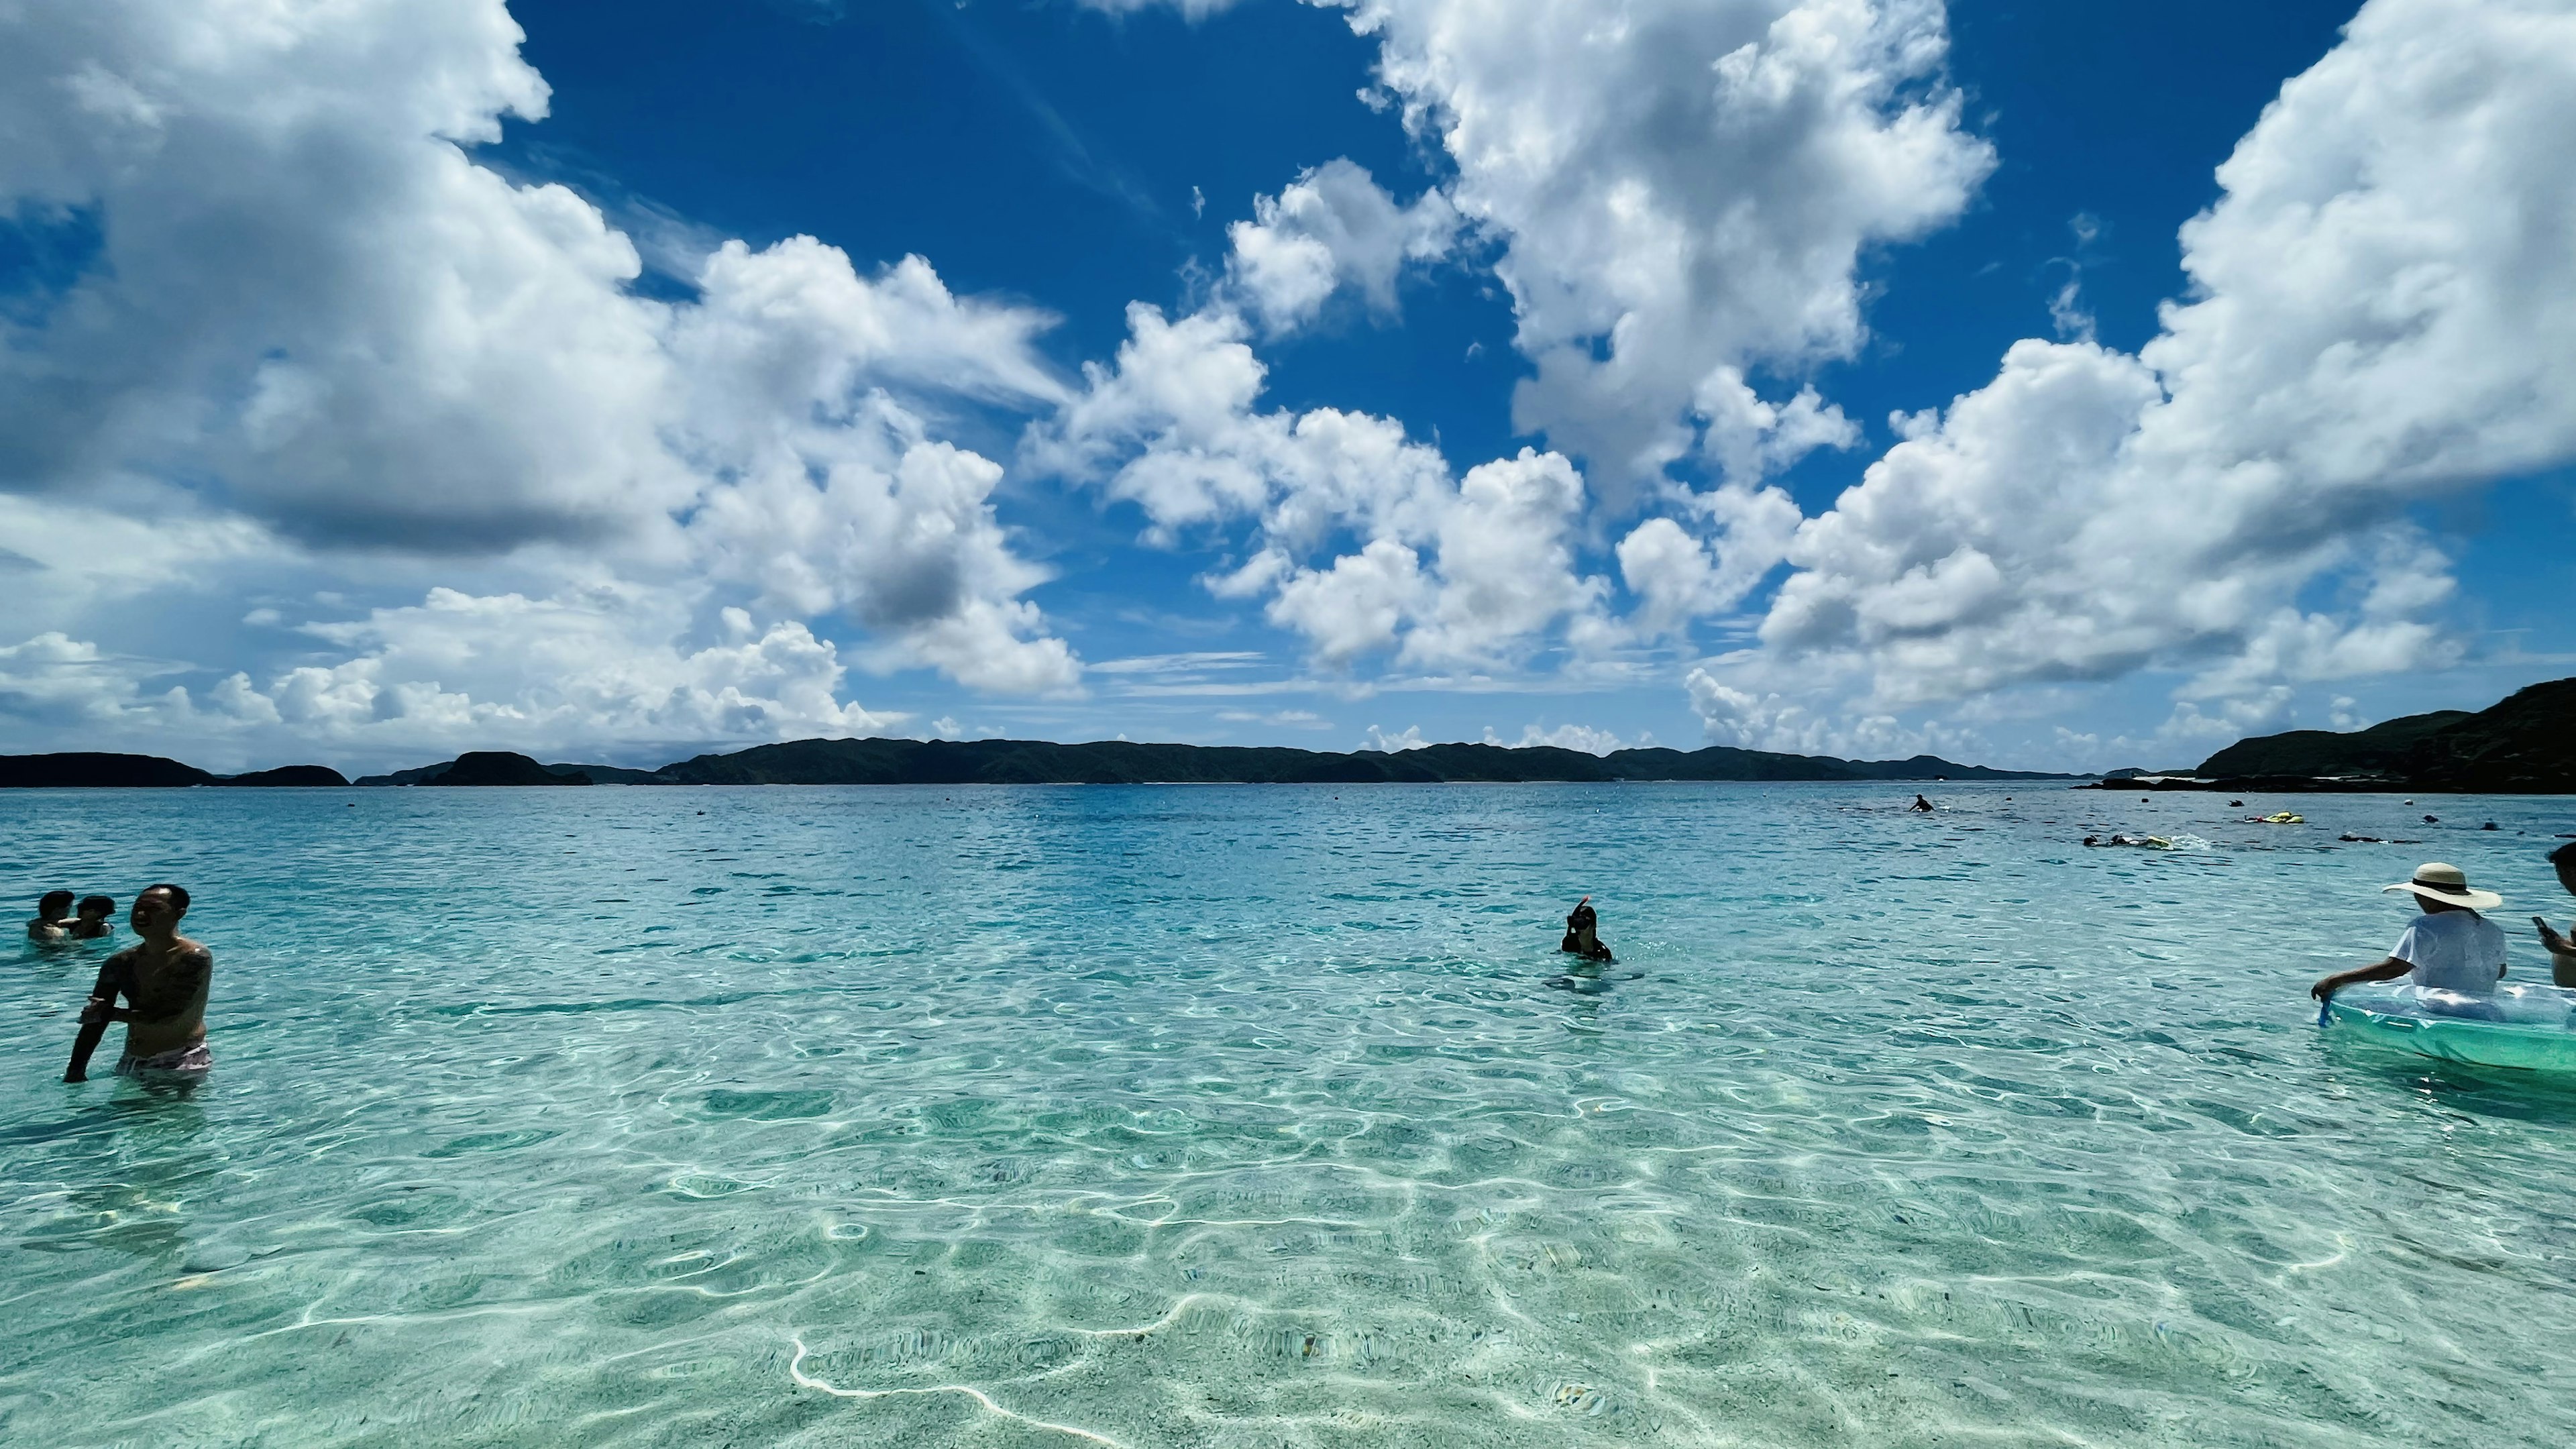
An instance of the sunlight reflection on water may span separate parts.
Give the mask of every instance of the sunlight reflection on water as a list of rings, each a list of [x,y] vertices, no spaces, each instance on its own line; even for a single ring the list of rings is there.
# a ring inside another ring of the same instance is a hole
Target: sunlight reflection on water
[[[2215,796],[2123,797],[2031,784],[1936,788],[1944,813],[1908,817],[1909,786],[12,792],[9,874],[23,896],[182,879],[217,958],[213,1079],[190,1100],[56,1081],[95,952],[22,950],[11,963],[0,1110],[11,1323],[0,1358],[0,1438],[24,1444],[726,1443],[1495,1444],[2559,1444],[2576,1434],[2569,1265],[2576,1095],[2542,1079],[2347,1048],[2314,1029],[2306,982],[2384,951],[2403,918],[2374,888],[2437,856],[2506,891],[2505,923],[2562,906],[2542,858],[2561,803],[2478,801],[2499,833],[2414,826],[2426,845],[2336,845],[2337,832],[2400,834],[2398,801],[2310,796],[2304,829],[2241,825]],[[1594,994],[1548,990],[1562,912],[1589,891],[1625,973]],[[2094,830],[2203,837],[2191,852],[2083,850]]]

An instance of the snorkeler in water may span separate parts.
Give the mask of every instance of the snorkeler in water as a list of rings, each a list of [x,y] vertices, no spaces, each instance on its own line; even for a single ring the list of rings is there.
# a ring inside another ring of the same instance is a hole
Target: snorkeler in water
[[[1588,895],[1581,899],[1566,919],[1566,929],[1560,943],[1560,950],[1588,961],[1608,962],[1614,959],[1611,950],[1598,939],[1598,917]]]
[[[1603,965],[1616,964],[1614,954],[1598,938],[1598,918],[1587,894],[1566,918],[1566,928],[1559,950],[1579,958],[1566,974],[1548,978],[1543,984],[1549,987],[1588,995],[1606,992],[1612,980],[1635,980],[1643,978],[1640,972],[1620,972],[1615,978],[1602,972]]]
[[[1926,797],[1918,793],[1912,805],[1907,808],[1909,812],[1928,813],[1933,812],[1936,808]]]
[[[1587,962],[1614,963],[1615,958],[1610,949],[1599,940],[1597,933],[1598,920],[1596,911],[1589,904],[1590,897],[1586,895],[1566,918],[1566,930],[1560,945],[1561,952],[1575,954]]]

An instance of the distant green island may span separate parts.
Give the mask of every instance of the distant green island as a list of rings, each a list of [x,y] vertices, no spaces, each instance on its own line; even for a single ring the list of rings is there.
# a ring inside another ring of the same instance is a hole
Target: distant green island
[[[1892,761],[1861,761],[1714,746],[1694,751],[1631,748],[1600,756],[1554,747],[1452,743],[1394,752],[1141,743],[871,739],[807,739],[700,755],[650,770],[598,764],[544,763],[523,754],[491,750],[353,781],[325,766],[300,764],[225,777],[157,756],[89,752],[0,756],[0,788],[394,786],[552,787],[598,785],[1340,784],[1739,781],[2092,781],[2095,777],[1995,769],[1924,755]],[[2395,719],[2354,732],[2299,730],[2238,741],[2189,770],[2120,770],[2098,779],[2091,788],[2255,792],[2576,793],[2576,678],[2531,685],[2483,712],[2441,711]]]
[[[2101,781],[2098,788],[2273,792],[2357,791],[2368,792],[2545,794],[2576,793],[2576,677],[2532,685],[2482,712],[2442,711],[2397,718],[2354,732],[2300,730],[2239,740],[2188,771],[2121,771]]]
[[[1668,781],[1852,781],[2049,780],[2082,778],[1963,765],[1925,754],[1899,761],[1859,761],[1719,747],[1691,751],[1632,749],[1601,756],[1554,747],[1442,744],[1400,752],[1329,753],[1279,747],[1222,747],[1106,741],[1077,744],[1005,740],[952,741],[873,738],[804,740],[701,755],[653,770],[571,763],[544,764],[526,755],[498,751],[469,752],[451,761],[351,781],[324,766],[294,766],[225,778],[159,756],[91,754],[0,756],[0,787],[370,786],[797,785],[1341,784]]]

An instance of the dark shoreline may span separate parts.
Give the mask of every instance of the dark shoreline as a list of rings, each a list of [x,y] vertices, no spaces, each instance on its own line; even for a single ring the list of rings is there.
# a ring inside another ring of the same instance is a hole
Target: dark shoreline
[[[1034,741],[925,741],[880,739],[798,741],[693,757],[652,771],[582,764],[547,764],[509,752],[470,752],[453,761],[351,781],[321,766],[301,766],[226,778],[160,757],[104,754],[0,756],[0,788],[247,786],[282,787],[387,786],[558,787],[604,783],[654,785],[1286,784],[1683,782],[1688,781],[1872,781],[1922,784],[1955,781],[2073,781],[2081,776],[1997,770],[1925,756],[1896,761],[1859,761],[1715,747],[1694,751],[1635,749],[1599,756],[1547,746],[1437,745],[1393,754],[1369,751],[1340,754],[1279,747],[1223,747],[1105,741],[1074,745]]]
[[[2320,794],[2357,794],[2423,796],[2550,796],[2576,793],[2576,784],[2484,787],[2422,782],[2358,780],[2308,777],[2241,777],[2210,780],[2168,776],[2154,779],[2114,778],[2072,787],[2079,790],[2140,793],[2185,792],[2241,795]]]
[[[86,752],[0,756],[0,788],[336,787],[357,786],[579,787],[605,783],[651,785],[1291,784],[1864,781],[1921,784],[1976,781],[2073,782],[2087,776],[1969,766],[1925,754],[1902,760],[1860,761],[1714,746],[1687,752],[1664,748],[1624,749],[1602,757],[1558,747],[1449,743],[1392,753],[1098,741],[1078,744],[1002,739],[964,741],[872,738],[800,740],[699,755],[651,770],[595,764],[547,763],[509,751],[472,751],[450,760],[351,781],[326,766],[294,765],[224,777],[159,756]],[[2076,789],[2249,794],[2576,794],[2576,677],[2529,686],[2486,710],[2409,716],[2348,733],[2302,730],[2240,740],[2187,772],[2122,771]]]

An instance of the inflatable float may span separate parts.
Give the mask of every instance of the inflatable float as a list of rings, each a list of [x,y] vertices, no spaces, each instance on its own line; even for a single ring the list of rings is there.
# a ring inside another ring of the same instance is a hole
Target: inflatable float
[[[2402,984],[2346,987],[2320,1012],[2320,1024],[2339,1036],[2435,1059],[2486,1066],[2576,1073],[2576,991],[2543,985],[2500,985],[2492,996],[2478,997]]]

